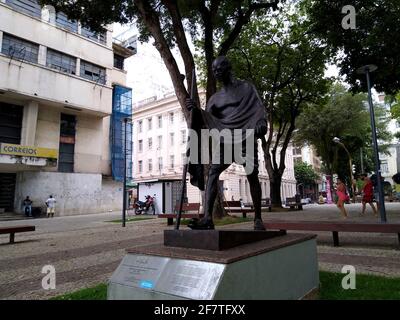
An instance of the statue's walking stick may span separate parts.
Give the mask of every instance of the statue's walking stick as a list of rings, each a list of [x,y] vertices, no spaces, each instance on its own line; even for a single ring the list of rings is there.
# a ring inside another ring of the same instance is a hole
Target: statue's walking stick
[[[186,189],[186,180],[188,168],[188,162],[187,160],[183,167],[182,180],[182,190],[180,200],[180,204],[178,214],[177,216],[175,230],[179,230],[183,206],[184,196]],[[196,85],[195,73],[195,69],[193,69],[192,74],[192,81],[190,97],[193,101],[194,95],[194,89]],[[187,139],[187,143],[186,150],[187,150],[189,142],[189,139]]]

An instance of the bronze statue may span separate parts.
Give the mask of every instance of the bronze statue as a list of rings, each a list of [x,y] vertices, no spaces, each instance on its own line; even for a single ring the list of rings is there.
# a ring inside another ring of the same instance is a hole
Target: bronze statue
[[[255,88],[251,83],[233,78],[231,64],[225,56],[217,57],[212,65],[215,78],[223,84],[222,88],[209,99],[205,111],[198,108],[189,97],[186,102],[186,106],[192,115],[191,129],[197,132],[202,128],[222,130],[240,133],[240,141],[242,148],[242,159],[239,164],[243,164],[245,170],[251,168],[246,174],[249,184],[255,212],[254,230],[265,230],[261,216],[261,189],[258,177],[258,148],[257,139],[263,137],[267,132],[267,124],[264,106]],[[205,190],[205,199],[204,218],[200,220],[193,219],[189,225],[191,229],[203,230],[215,229],[212,217],[212,212],[217,193],[219,175],[230,166],[232,162],[238,163],[238,154],[234,152],[233,143],[220,139],[220,150],[219,163],[211,162],[209,169],[206,190],[204,184],[204,166],[200,164],[193,164],[189,162],[189,172],[191,176],[191,183],[201,190]],[[223,160],[226,153],[225,149],[231,152],[232,160],[229,164]],[[246,142],[253,141],[251,148],[246,147]],[[243,157],[247,157],[244,164]],[[253,137],[248,135],[253,133]]]

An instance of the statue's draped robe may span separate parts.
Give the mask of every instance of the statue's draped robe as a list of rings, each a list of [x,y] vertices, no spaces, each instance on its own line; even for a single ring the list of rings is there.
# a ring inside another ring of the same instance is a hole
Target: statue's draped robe
[[[191,116],[191,129],[196,132],[199,143],[197,150],[201,151],[201,129],[216,129],[220,131],[226,129],[232,130],[241,129],[241,144],[245,141],[247,133],[246,130],[251,129],[255,130],[257,123],[261,120],[266,121],[266,115],[264,106],[254,86],[248,82],[239,80],[235,80],[232,88],[228,92],[223,88],[212,96],[208,102],[205,111],[198,108],[193,109]],[[191,176],[191,184],[198,187],[202,192],[205,188],[204,175],[204,165],[200,164],[191,163],[189,157],[189,165],[188,170]],[[199,163],[202,156],[198,155]],[[188,150],[188,155],[190,154],[191,150]]]

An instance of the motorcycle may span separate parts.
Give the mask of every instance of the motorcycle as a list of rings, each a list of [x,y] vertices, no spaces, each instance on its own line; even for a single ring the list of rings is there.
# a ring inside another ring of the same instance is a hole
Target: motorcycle
[[[144,197],[146,198],[146,201],[145,202],[138,200],[135,204],[135,214],[138,215],[145,213],[146,214],[151,207],[154,215],[155,214],[154,201],[152,197],[148,195],[148,196]]]
[[[143,213],[145,211],[147,212],[146,206],[146,202],[138,200],[138,201],[135,202],[135,215],[139,215]]]

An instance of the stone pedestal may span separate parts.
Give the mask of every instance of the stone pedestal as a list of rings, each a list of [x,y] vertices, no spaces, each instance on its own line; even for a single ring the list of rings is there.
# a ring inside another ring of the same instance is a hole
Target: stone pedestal
[[[234,247],[226,250],[218,251],[166,246],[162,243],[139,247],[129,250],[121,263],[110,279],[108,289],[108,300],[118,299],[147,300],[178,300],[182,299],[213,300],[301,299],[319,288],[319,279],[316,242],[316,236],[304,234],[289,234]]]

